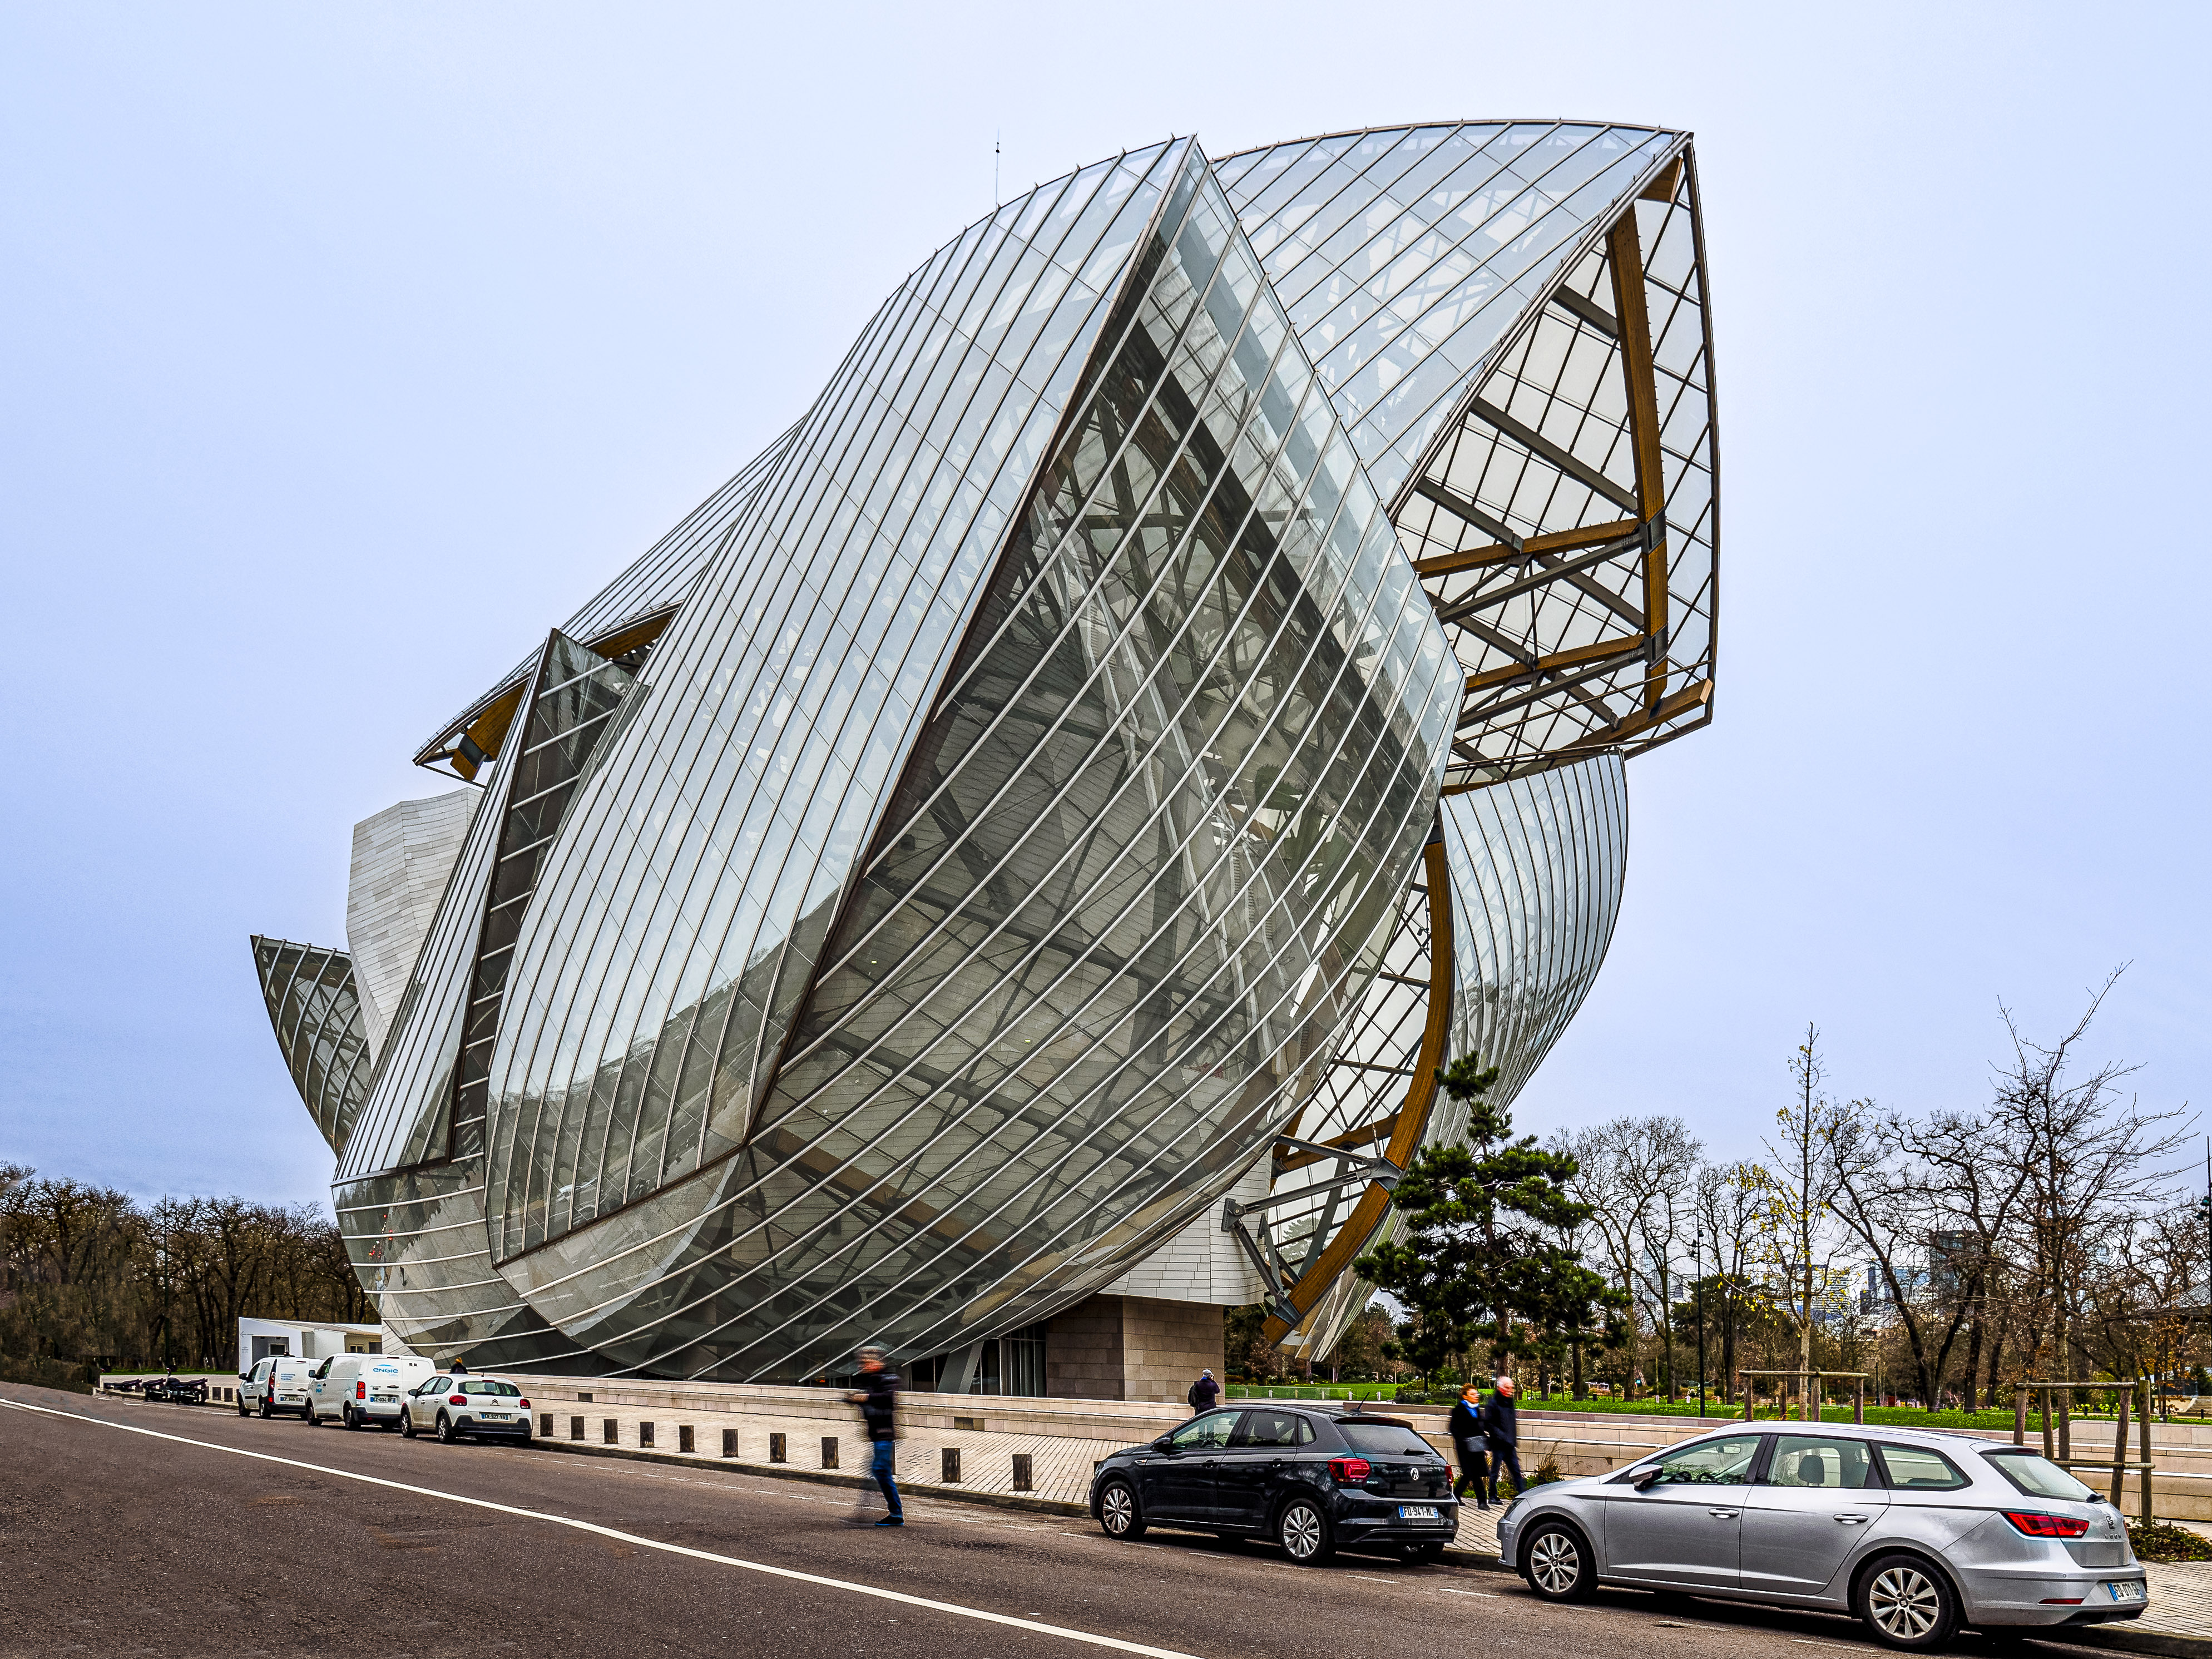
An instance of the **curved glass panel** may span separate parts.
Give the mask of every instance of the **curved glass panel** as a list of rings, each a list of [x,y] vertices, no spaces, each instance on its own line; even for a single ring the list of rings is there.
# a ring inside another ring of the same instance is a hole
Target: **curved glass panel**
[[[629,1366],[736,1376],[803,1376],[833,1364],[864,1336],[925,1353],[1024,1325],[1110,1279],[1219,1195],[1278,1129],[1369,975],[1425,829],[1459,678],[1389,526],[1204,164],[1195,155],[1104,337],[1108,351],[1023,517],[823,952],[824,968],[748,1143],[726,1167],[502,1268],[569,1332]]]
[[[280,1050],[309,1114],[335,1153],[343,1150],[366,1095],[370,1066],[367,1027],[349,957],[342,951],[253,936],[252,943],[257,970]]]
[[[1656,129],[1599,123],[1518,122],[1452,124],[1334,135],[1241,153],[1218,164],[1225,187],[1380,493],[1391,499],[1402,489],[1460,404],[1487,353],[1509,334],[1575,249],[1680,136]]]
[[[580,796],[571,822],[550,853],[522,938],[493,1070],[495,1254],[511,1258],[647,1196],[741,1145],[833,912],[959,640],[963,623],[1066,410],[1116,288],[1188,151],[1182,143],[1140,152],[1039,187],[939,252],[879,313],[801,428],[750,518],[659,646],[644,677],[653,690]]]

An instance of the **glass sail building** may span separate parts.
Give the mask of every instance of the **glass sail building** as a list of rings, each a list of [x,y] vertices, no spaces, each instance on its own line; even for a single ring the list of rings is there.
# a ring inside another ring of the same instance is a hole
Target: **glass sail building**
[[[1604,957],[1626,868],[1626,759],[1711,717],[1717,477],[1694,161],[1686,134],[1541,120],[1328,135],[1213,161],[1189,138],[1129,152],[1036,188],[938,249],[872,317],[819,398],[784,434],[419,750],[462,787],[357,827],[345,951],[254,940],[274,1027],[304,1100],[338,1156],[333,1199],[356,1267],[395,1333],[419,1351],[484,1366],[774,1382],[842,1370],[865,1340],[947,1385],[1050,1386],[1054,1346],[1117,1297],[1212,1309],[1260,1300],[1285,1346],[1322,1353],[1366,1297],[1350,1264],[1388,1225],[1389,1184],[1420,1146],[1462,1131],[1433,1081],[1447,1058],[1474,1052],[1517,1090],[1573,1015]]]

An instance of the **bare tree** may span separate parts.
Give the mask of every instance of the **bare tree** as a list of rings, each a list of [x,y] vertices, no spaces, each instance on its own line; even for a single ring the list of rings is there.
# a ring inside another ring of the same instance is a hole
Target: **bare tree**
[[[1834,1193],[1834,1140],[1844,1114],[1820,1089],[1826,1069],[1817,1048],[1818,1029],[1808,1023],[1805,1039],[1789,1060],[1796,1098],[1777,1112],[1778,1135],[1764,1142],[1769,1160],[1762,1171],[1762,1207],[1765,1226],[1759,1238],[1759,1261],[1772,1289],[1771,1304],[1799,1338],[1801,1372],[1812,1370],[1812,1333],[1824,1305],[1833,1298],[1824,1225]]]

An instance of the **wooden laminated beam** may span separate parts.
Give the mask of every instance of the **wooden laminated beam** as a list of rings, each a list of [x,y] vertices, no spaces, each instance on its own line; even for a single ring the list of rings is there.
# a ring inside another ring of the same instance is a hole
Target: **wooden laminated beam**
[[[1542,657],[1532,665],[1516,665],[1468,676],[1465,688],[1467,695],[1502,686],[1531,677],[1573,668],[1644,650],[1648,642],[1644,637],[1611,636],[1585,646]]]
[[[1444,847],[1440,835],[1424,848],[1431,935],[1431,972],[1426,1024],[1408,1091],[1396,1114],[1384,1157],[1401,1169],[1409,1166],[1425,1131],[1435,1101],[1449,1030],[1454,991],[1453,921]],[[1313,1312],[1328,1290],[1367,1247],[1387,1213],[1390,1194],[1378,1183],[1369,1183],[1328,1244],[1289,1289],[1286,1298],[1302,1321]],[[1279,1344],[1295,1327],[1272,1312],[1262,1327],[1263,1340]]]
[[[1498,543],[1416,561],[1413,568],[1420,576],[1442,575],[1521,559],[1537,553],[1570,551],[1629,536],[1638,527],[1637,520],[1621,520],[1524,538],[1517,548]]]
[[[1638,199],[1671,203],[1678,191],[1682,168],[1682,156],[1679,154],[1638,193]]]
[[[1641,520],[1656,526],[1660,533],[1644,556],[1644,612],[1647,629],[1663,643],[1668,631],[1668,550],[1664,537],[1665,498],[1655,370],[1636,211],[1632,204],[1608,232],[1608,252],[1616,311],[1621,325],[1621,346],[1637,487],[1636,509]],[[1647,710],[1656,709],[1666,696],[1666,674],[1662,655],[1656,658],[1646,680],[1644,699]]]
[[[1626,739],[1664,725],[1710,701],[1713,687],[1710,678],[1692,683],[1656,706],[1610,726],[1596,729],[1560,751],[1564,757],[1577,757],[1584,753],[1612,747]]]

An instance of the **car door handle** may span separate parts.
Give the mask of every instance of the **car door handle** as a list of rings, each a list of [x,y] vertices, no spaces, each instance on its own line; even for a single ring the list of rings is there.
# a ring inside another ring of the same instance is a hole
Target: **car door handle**
[[[1714,1518],[1723,1519],[1735,1518],[1740,1511],[1735,1509],[1720,1509],[1717,1508],[1709,1510],[1708,1514]]]
[[[1840,1513],[1832,1517],[1840,1523],[1848,1525],[1864,1524],[1869,1517],[1862,1514]]]

